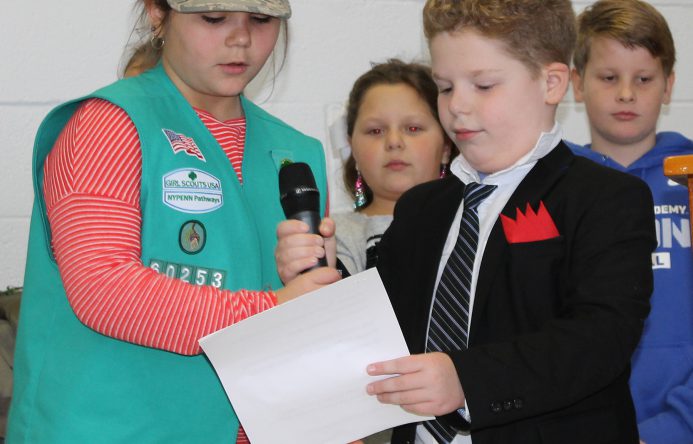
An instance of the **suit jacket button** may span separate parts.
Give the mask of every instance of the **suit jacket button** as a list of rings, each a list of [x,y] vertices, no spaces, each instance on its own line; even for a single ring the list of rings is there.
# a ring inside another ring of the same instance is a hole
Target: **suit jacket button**
[[[514,405],[513,402],[508,400],[503,402],[503,409],[504,411],[508,411],[512,409]]]
[[[502,406],[500,402],[497,402],[495,401],[490,404],[490,408],[492,413],[498,413],[502,410]]]
[[[514,399],[513,404],[514,404],[514,408],[519,410],[523,408],[523,400],[520,398],[516,398],[518,399]]]

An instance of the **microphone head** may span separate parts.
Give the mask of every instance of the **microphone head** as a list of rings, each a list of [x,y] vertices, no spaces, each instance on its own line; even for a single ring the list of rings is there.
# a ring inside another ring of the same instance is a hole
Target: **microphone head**
[[[290,217],[292,215],[302,211],[319,211],[319,191],[317,188],[313,174],[308,164],[301,162],[297,162],[282,166],[279,172],[279,179],[280,201],[286,217]]]

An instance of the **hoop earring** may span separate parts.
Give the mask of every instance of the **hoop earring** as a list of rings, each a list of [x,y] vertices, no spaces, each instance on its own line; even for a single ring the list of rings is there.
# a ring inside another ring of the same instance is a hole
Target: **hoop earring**
[[[155,49],[157,51],[161,50],[164,46],[165,44],[165,40],[155,35],[153,35],[150,40],[150,44],[154,50]]]
[[[152,36],[150,39],[150,43],[151,47],[157,51],[161,50],[164,47],[165,41],[163,38],[159,37],[157,33],[156,34],[157,29],[155,26],[151,26],[150,29]]]
[[[439,179],[443,179],[444,178],[448,175],[449,171],[449,164],[445,163],[442,163],[440,169]]]
[[[355,183],[355,196],[354,209],[358,210],[366,206],[366,198],[365,187],[363,179],[361,175],[360,171],[357,170],[357,177]]]

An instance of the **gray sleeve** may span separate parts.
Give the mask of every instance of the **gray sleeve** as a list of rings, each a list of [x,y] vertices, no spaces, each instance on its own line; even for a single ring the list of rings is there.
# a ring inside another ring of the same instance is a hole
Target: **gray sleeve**
[[[331,215],[336,225],[337,257],[342,263],[350,274],[353,275],[365,270],[366,261],[365,228],[365,218],[358,214],[345,213]]]

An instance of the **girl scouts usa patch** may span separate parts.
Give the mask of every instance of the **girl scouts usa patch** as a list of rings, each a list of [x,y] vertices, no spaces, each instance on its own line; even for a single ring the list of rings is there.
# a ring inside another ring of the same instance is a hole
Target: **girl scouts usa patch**
[[[223,195],[220,180],[214,176],[204,171],[192,168],[194,169],[180,169],[172,171],[163,176],[162,180],[163,192],[163,203],[173,209],[185,213],[205,213],[213,211],[219,208],[223,205]]]
[[[179,234],[179,245],[184,252],[190,254],[196,254],[204,248],[206,241],[206,229],[202,223],[196,220],[192,220],[182,224]]]

